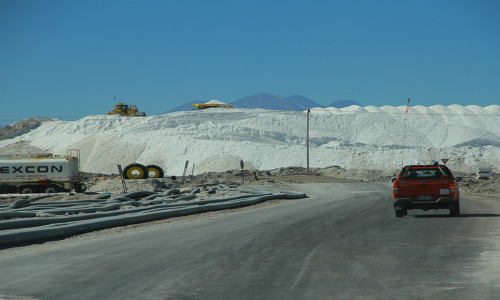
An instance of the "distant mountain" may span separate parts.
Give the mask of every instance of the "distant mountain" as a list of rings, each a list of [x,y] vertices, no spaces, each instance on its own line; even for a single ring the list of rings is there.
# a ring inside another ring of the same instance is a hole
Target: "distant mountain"
[[[338,100],[340,101],[336,101],[327,106],[328,107],[342,108],[351,106],[352,105],[364,106],[352,100]]]
[[[301,110],[314,107],[323,107],[323,106],[303,96],[297,95],[293,95],[287,98],[277,95],[273,95],[264,92],[251,96],[244,97],[234,102],[230,103],[237,108],[259,108],[273,110]]]
[[[303,96],[297,95],[291,95],[293,96],[289,96],[287,99],[297,105],[303,107],[300,109],[308,109],[316,107],[325,107]]]
[[[324,108],[324,106],[313,101],[301,95],[293,95],[288,97],[284,97],[279,95],[274,95],[263,92],[258,94],[244,97],[229,104],[230,104],[237,108],[259,108],[273,110],[303,110],[318,107]],[[165,113],[168,113],[180,111],[189,111],[195,109],[191,104],[201,103],[205,103],[205,101],[192,101],[181,105]],[[352,103],[341,107],[349,106],[354,104],[359,105],[357,102],[342,100],[333,103],[347,102]]]
[[[187,111],[191,110],[196,109],[196,108],[192,106],[192,104],[203,103],[202,101],[193,101],[186,103],[179,106],[165,113],[170,113],[180,111]],[[163,112],[162,114],[164,114]]]

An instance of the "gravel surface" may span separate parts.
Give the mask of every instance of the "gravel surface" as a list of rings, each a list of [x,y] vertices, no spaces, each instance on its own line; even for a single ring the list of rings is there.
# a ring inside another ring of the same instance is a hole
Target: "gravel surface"
[[[381,172],[373,170],[347,170],[336,167],[332,167],[321,169],[312,169],[308,173],[304,168],[292,167],[257,172],[257,182],[254,175],[245,178],[244,186],[259,186],[279,190],[293,190],[295,184],[377,182],[390,184],[393,176],[398,170],[387,172]],[[26,247],[9,248],[0,250],[1,255],[16,255],[23,252],[61,246],[76,241],[83,242],[90,240],[102,239],[120,234],[126,234],[189,222],[196,222],[208,218],[213,218],[228,214],[236,213],[249,210],[258,210],[269,206],[283,204],[294,200],[278,200],[267,201],[247,207],[173,218],[145,223],[107,229],[83,234],[62,240],[46,242],[42,244],[36,244]],[[135,180],[126,180],[128,191],[143,190],[160,192],[170,188],[179,188],[183,192],[188,192],[198,186],[209,187],[219,183],[235,182],[242,183],[242,179],[237,170],[220,173],[205,173],[192,178],[186,178],[184,184],[181,177],[174,180],[170,178]],[[110,193],[112,198],[123,194],[121,180],[115,176],[100,174],[84,173],[83,177],[91,192],[75,194],[64,193],[41,199],[37,201],[65,201],[94,198],[104,193]],[[460,182],[461,192],[476,197],[487,197],[493,199],[500,199],[500,180],[479,180],[469,177]],[[197,200],[236,196],[234,191],[222,191],[212,194],[207,191],[203,191],[197,194]],[[0,195],[0,203],[10,203],[25,196],[19,195]],[[456,174],[464,177],[469,174]],[[386,195],[389,200],[391,195]]]
[[[400,171],[395,169],[387,171],[356,169],[344,169],[337,166],[333,166],[321,169],[313,168],[308,172],[305,168],[299,167],[280,168],[266,171],[258,171],[242,178],[240,170],[230,170],[226,172],[210,172],[191,177],[173,179],[168,174],[165,178],[132,180],[124,180],[128,192],[139,191],[148,191],[161,192],[174,188],[183,189],[182,193],[186,193],[197,187],[210,187],[222,183],[230,183],[248,186],[260,186],[280,190],[291,190],[290,184],[332,183],[376,182],[391,183],[391,179]],[[82,178],[88,188],[86,193],[77,194],[60,193],[38,201],[62,201],[95,198],[97,194],[107,193],[115,197],[124,193],[122,182],[119,176],[99,173],[82,173]],[[500,194],[500,179],[483,180],[475,179],[470,174],[455,172],[456,176],[464,177],[463,181],[459,183],[461,192],[495,196]],[[0,203],[9,203],[24,196],[12,195],[0,195]],[[206,191],[198,194],[198,200],[216,197],[231,196],[223,194],[211,195]],[[29,196],[46,196],[46,194],[37,194]]]

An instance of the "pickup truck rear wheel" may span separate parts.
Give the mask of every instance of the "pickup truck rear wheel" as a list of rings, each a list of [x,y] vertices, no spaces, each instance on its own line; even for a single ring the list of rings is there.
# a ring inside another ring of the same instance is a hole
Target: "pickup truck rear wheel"
[[[395,210],[395,216],[398,217],[403,217],[403,210]]]
[[[456,205],[456,208],[452,209],[450,209],[450,216],[451,216],[455,217],[460,215],[460,205],[458,202]]]

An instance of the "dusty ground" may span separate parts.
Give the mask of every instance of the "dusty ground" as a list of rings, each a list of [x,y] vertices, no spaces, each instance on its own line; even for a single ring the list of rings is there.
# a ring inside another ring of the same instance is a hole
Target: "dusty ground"
[[[305,168],[299,167],[280,168],[274,170],[260,171],[242,178],[240,171],[236,170],[218,173],[214,172],[200,174],[194,177],[178,178],[173,179],[169,177],[155,179],[125,180],[126,187],[128,192],[139,191],[148,191],[161,192],[173,188],[181,188],[185,193],[196,187],[210,187],[220,183],[233,183],[248,186],[261,186],[281,190],[290,190],[290,184],[315,183],[339,183],[362,182],[374,182],[391,183],[391,179],[397,174],[398,170],[382,171],[370,170],[343,169],[335,166],[321,169],[310,169],[309,173]],[[124,192],[122,183],[118,175],[83,173],[82,178],[88,188],[86,193],[80,194],[58,194],[38,201],[64,201],[82,199],[95,198],[96,194],[107,193],[115,197]],[[461,192],[466,193],[488,195],[495,197],[500,194],[500,179],[486,180],[474,179],[466,174],[456,174],[465,178],[460,184]],[[9,203],[21,197],[17,195],[4,196],[0,195],[0,203]],[[205,191],[197,195],[199,199],[207,199],[214,196]],[[232,195],[219,193],[216,197],[228,197]]]
[[[330,168],[312,170],[308,173],[302,168],[293,167],[259,172],[257,174],[257,182],[253,175],[246,177],[244,185],[259,186],[281,190],[291,190],[290,184],[299,183],[339,183],[362,182],[380,182],[390,184],[393,176],[397,171],[382,172],[371,170],[347,170],[334,167]],[[38,249],[55,247],[76,241],[82,242],[140,231],[149,230],[166,226],[195,221],[207,218],[214,218],[224,215],[249,210],[258,210],[273,205],[282,204],[292,200],[276,199],[245,207],[240,208],[172,218],[150,222],[106,229],[74,236],[63,240],[51,241],[41,244],[36,244],[29,247],[21,247],[0,249],[0,254],[7,255],[17,255],[25,251],[32,251]],[[125,181],[130,191],[137,190],[162,191],[172,187],[190,190],[196,186],[207,187],[217,183],[242,182],[242,177],[237,175],[239,171],[232,171],[221,173],[209,173],[201,174],[192,178],[186,178],[184,184],[181,177],[175,180],[167,178],[157,179],[129,180]],[[83,174],[85,183],[89,186],[90,193],[55,195],[38,201],[63,201],[94,198],[100,193],[109,192],[113,198],[123,193],[121,181],[116,175],[96,174]],[[460,184],[461,191],[474,198],[484,199],[484,195],[500,200],[500,180],[478,180],[466,177]],[[229,192],[219,192],[215,194],[210,194],[206,191],[198,194],[198,199],[219,198],[234,196]],[[18,199],[21,195],[14,197],[4,197],[0,197],[0,203],[8,203]],[[468,174],[458,174],[463,176]]]

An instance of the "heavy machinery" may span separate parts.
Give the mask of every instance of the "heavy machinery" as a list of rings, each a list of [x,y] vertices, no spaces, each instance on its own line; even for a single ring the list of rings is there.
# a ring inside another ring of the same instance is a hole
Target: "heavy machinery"
[[[146,116],[145,112],[139,112],[139,111],[135,105],[129,105],[122,103],[118,103],[120,104],[114,105],[116,107],[106,115],[116,115],[134,117],[144,117]]]
[[[81,181],[79,171],[79,150],[71,148],[66,156],[52,155],[18,156],[0,155],[0,193],[19,193],[23,194],[69,192],[74,189],[77,192],[84,192],[86,188],[85,184]]]
[[[193,104],[192,106],[196,107],[200,110],[211,108],[234,108],[234,106],[229,104]]]
[[[191,105],[198,108],[198,110],[202,110],[210,108],[234,108],[234,106],[230,104],[227,104],[217,100],[211,100],[211,101],[201,104],[193,104]]]

